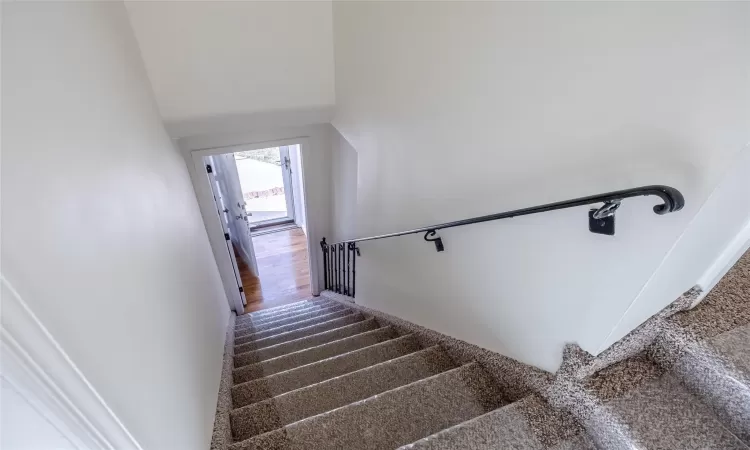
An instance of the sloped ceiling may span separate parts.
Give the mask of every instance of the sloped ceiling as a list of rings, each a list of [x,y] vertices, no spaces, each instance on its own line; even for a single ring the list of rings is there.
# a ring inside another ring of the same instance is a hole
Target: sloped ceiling
[[[304,111],[329,108],[334,104],[334,70],[331,2],[267,2],[182,1],[178,2],[126,2],[131,21],[162,117],[168,126],[236,115],[250,115],[263,112]]]

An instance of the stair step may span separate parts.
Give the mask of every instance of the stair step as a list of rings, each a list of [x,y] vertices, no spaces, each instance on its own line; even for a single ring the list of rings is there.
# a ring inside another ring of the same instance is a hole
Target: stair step
[[[307,313],[316,311],[338,305],[338,303],[328,301],[311,304],[305,307],[293,309],[285,311],[281,311],[275,314],[270,314],[265,316],[253,318],[248,317],[247,315],[238,317],[235,324],[235,328],[240,328],[255,324],[262,324],[287,318],[293,317]]]
[[[260,378],[332,357],[387,340],[396,336],[395,331],[390,327],[384,327],[375,330],[300,351],[234,369],[233,374],[234,383],[237,384]]]
[[[235,440],[241,440],[279,428],[292,423],[375,395],[437,374],[456,367],[454,363],[438,345],[420,351],[321,382],[304,388],[295,390],[270,399],[234,410],[230,415],[232,432]]]
[[[715,407],[716,411],[728,427],[732,431],[746,444],[750,446],[750,324],[723,333],[710,339],[708,343],[726,363],[727,368],[720,375],[715,373],[709,380],[703,379],[704,386],[700,393],[705,402]],[[702,371],[703,377],[708,377],[707,371]],[[711,382],[709,386],[704,385],[706,381]]]
[[[252,342],[235,347],[235,367],[239,367],[250,364],[273,358],[297,351],[324,344],[378,328],[378,324],[374,318],[370,318],[353,324],[293,340],[256,350],[256,348]]]
[[[678,325],[665,327],[652,350],[653,356],[704,403],[710,406],[726,427],[746,444],[750,446],[750,325],[741,326],[703,340],[694,331]],[[713,332],[703,324],[696,323],[690,325],[703,327],[698,331]],[[727,326],[722,319],[719,326]],[[678,323],[674,320],[671,325]]]
[[[593,444],[578,436],[576,432],[565,429],[556,420],[550,406],[536,395],[531,395],[516,402],[439,432],[408,445],[399,448],[398,450],[450,450],[457,449],[490,450],[505,448],[532,450],[540,450],[569,448],[584,449],[594,449]],[[545,432],[544,439],[538,432]],[[574,443],[579,446],[570,448]]]
[[[303,337],[308,336],[340,327],[364,320],[364,316],[360,313],[354,313],[346,316],[311,325],[309,326],[263,338],[255,339],[249,336],[238,337],[235,341],[235,345],[240,345],[249,342],[253,342],[257,348],[263,348]]]
[[[241,316],[243,318],[247,317],[253,319],[266,316],[301,308],[308,307],[323,302],[330,302],[330,300],[322,298],[314,298],[292,303],[289,303],[270,308],[268,308],[257,311]]]
[[[709,342],[739,369],[746,373],[750,374],[750,325],[747,325],[728,331],[710,339]]]
[[[235,332],[247,329],[257,332],[282,326],[324,315],[329,313],[347,309],[344,305],[337,304],[337,305],[326,306],[325,308],[320,308],[289,317],[271,320],[260,323],[250,323],[237,325],[235,328]]]
[[[355,312],[350,309],[341,310],[330,312],[326,314],[280,326],[260,331],[255,331],[250,328],[245,328],[235,331],[235,338],[244,337],[252,337],[255,341],[263,338],[280,334],[302,328],[319,323],[325,322],[330,320],[352,314]]]
[[[656,380],[650,380],[619,397],[604,403],[608,409],[624,423],[626,423],[638,448],[693,449],[749,449],[739,439],[725,428],[711,410],[694,396],[671,374],[666,374]]]
[[[409,384],[343,407],[287,425],[282,428],[233,444],[231,450],[266,450],[327,449],[372,450],[393,449],[502,406],[503,400],[490,378],[477,363],[471,363],[455,369]]]
[[[345,353],[262,378],[236,385],[232,387],[232,397],[234,407],[239,407],[265,400],[272,397],[317,383],[389,360],[400,357],[419,350],[420,346],[414,335],[406,335],[377,343]],[[350,341],[359,341],[362,337],[353,336]],[[363,341],[356,344],[361,346]]]

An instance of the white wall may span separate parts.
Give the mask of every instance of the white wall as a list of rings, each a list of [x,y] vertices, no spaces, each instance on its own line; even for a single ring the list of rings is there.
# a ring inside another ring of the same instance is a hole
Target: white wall
[[[335,128],[332,133],[332,176],[331,180],[332,188],[332,232],[329,242],[333,243],[346,239],[350,239],[358,237],[356,225],[357,205],[357,181],[358,165],[357,152]]]
[[[589,234],[585,207],[442,231],[446,252],[439,254],[418,235],[362,244],[358,264],[357,301],[549,370],[557,369],[563,344],[573,340],[592,353],[597,352],[717,183],[733,156],[750,141],[750,41],[747,27],[750,3],[396,2],[338,2],[334,4],[335,65],[337,111],[333,124],[358,152],[358,235],[390,232],[580,196],[650,184],[668,184],[682,190],[688,205],[679,213],[659,217],[652,212],[653,198],[628,199],[617,214],[617,237]]]
[[[170,124],[190,119],[223,115],[327,106],[334,104],[334,90],[331,1],[257,2],[231,2],[215,1],[193,2],[131,2],[127,6],[162,116]]]
[[[265,127],[253,122],[239,122],[234,130],[223,129],[219,132],[182,137],[176,141],[183,153],[196,186],[201,182],[198,177],[204,175],[195,173],[191,153],[196,151],[249,144],[255,145],[262,143],[267,146],[290,145],[294,143],[288,140],[301,141],[300,154],[304,169],[303,182],[307,207],[307,215],[306,234],[313,243],[312,247],[308,249],[313,270],[320,268],[318,280],[322,288],[323,275],[322,256],[318,242],[325,236],[330,236],[331,224],[331,136],[333,129],[330,124],[312,124],[301,126],[279,127]],[[213,224],[207,221],[207,227],[213,229]],[[315,284],[313,280],[313,293],[317,294]],[[213,247],[218,248],[218,241]]]
[[[162,125],[124,5],[111,2],[3,3],[2,80],[3,144],[2,179],[2,272],[93,387],[144,449],[204,449],[209,446],[217,397],[225,333],[229,311],[183,159],[170,143]]]

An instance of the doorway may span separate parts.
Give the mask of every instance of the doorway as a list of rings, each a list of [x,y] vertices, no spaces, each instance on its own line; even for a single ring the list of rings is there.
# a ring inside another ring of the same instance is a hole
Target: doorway
[[[252,230],[294,223],[295,219],[292,171],[289,146],[267,148],[235,152],[234,155],[249,223]]]
[[[300,149],[299,144],[259,148],[238,148],[230,153],[213,153],[202,156],[213,198],[213,208],[219,217],[225,239],[227,257],[231,262],[231,269],[240,293],[244,313],[308,298],[312,293],[305,204]]]

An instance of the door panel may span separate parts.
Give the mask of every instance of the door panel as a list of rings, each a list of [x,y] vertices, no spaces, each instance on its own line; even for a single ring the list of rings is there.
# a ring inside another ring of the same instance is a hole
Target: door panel
[[[229,227],[229,223],[231,211],[226,204],[226,198],[222,193],[223,191],[219,180],[214,173],[209,173],[209,180],[217,208],[217,212],[221,220],[220,220],[225,237],[231,237],[231,232]],[[233,248],[231,244],[231,239],[225,239],[228,254],[229,254],[238,288],[242,288],[242,282],[239,269]],[[240,292],[243,305],[247,304],[246,298],[244,292],[244,288]],[[209,158],[212,164],[212,168],[215,168],[217,165],[213,158]]]
[[[256,276],[259,276],[255,254],[249,222],[250,213],[246,210],[246,203],[243,196],[242,188],[234,155],[232,153],[221,155],[223,164],[221,177],[224,181],[228,195],[230,199],[232,214],[230,218],[232,224],[237,233],[236,237],[241,251],[244,255],[245,262]]]

